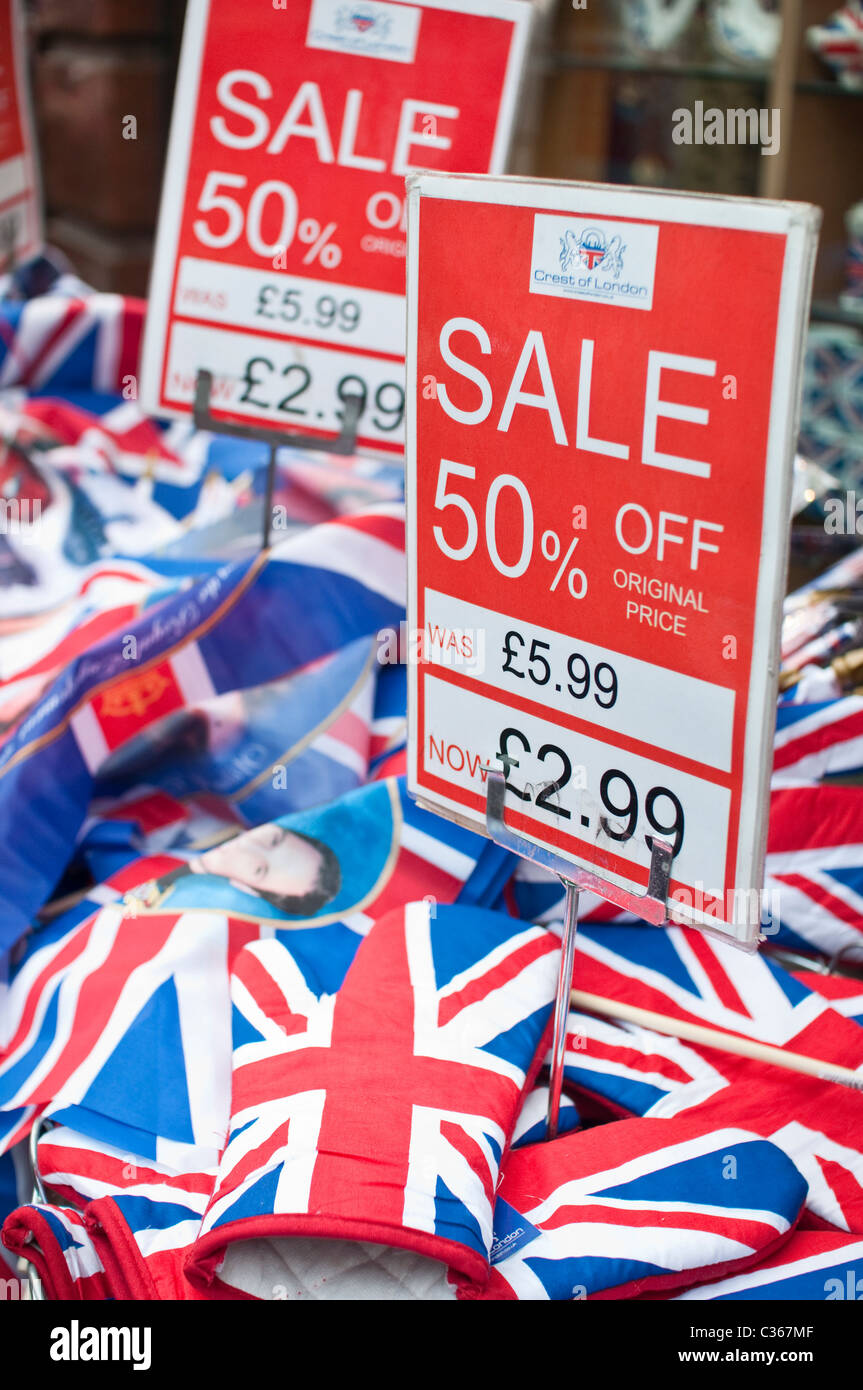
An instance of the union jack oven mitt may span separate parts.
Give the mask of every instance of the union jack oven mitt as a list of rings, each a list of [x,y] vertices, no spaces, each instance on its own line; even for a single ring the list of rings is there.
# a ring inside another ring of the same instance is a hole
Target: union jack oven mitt
[[[38,1164],[43,1182],[66,1205],[26,1204],[8,1217],[1,1233],[8,1248],[34,1265],[48,1299],[83,1299],[186,1300],[204,1297],[185,1280],[182,1269],[185,1252],[196,1237],[214,1180],[214,1170],[170,1166],[109,1145],[61,1125],[45,1132],[38,1142]]]
[[[734,1273],[765,1259],[785,1241],[799,1217],[806,1195],[806,1182],[781,1149],[742,1129],[717,1129],[684,1117],[666,1120],[637,1119],[616,1121],[511,1152],[506,1159],[495,1208],[491,1277],[484,1286],[465,1284],[458,1293],[461,1298],[553,1300],[628,1298],[653,1290],[679,1289]]]
[[[494,1195],[502,1159],[547,1043],[560,946],[553,933],[483,909],[419,903],[392,911],[376,922],[365,937],[337,993],[323,992],[308,951],[296,956],[279,940],[254,941],[237,955],[232,984],[234,1036],[231,1128],[211,1201],[185,1267],[189,1279],[215,1296],[314,1297],[305,1284],[311,1239],[323,1237],[331,1289],[349,1266],[370,1265],[360,1297],[393,1296],[371,1291],[382,1268],[389,1283],[413,1279],[416,1297],[448,1296],[443,1267],[481,1289],[488,1279]],[[260,1272],[276,1242],[290,1294],[269,1290]]]
[[[32,1265],[45,1298],[50,1301],[102,1301],[116,1296],[103,1258],[102,1243],[88,1228],[83,1212],[35,1202],[19,1208],[7,1217],[2,1230],[3,1243],[15,1256],[22,1256]]]
[[[823,1231],[797,1230],[783,1246],[766,1260],[749,1269],[674,1295],[674,1301],[803,1301],[860,1300],[863,1296],[863,1279],[860,1274],[863,1257],[863,1240],[859,1236]]]

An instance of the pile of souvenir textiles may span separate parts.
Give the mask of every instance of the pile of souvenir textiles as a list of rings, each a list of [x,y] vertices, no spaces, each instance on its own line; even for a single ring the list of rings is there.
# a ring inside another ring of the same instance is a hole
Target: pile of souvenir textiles
[[[404,790],[405,666],[380,660],[380,633],[399,629],[405,593],[402,469],[367,460],[281,452],[275,492],[273,546],[260,551],[266,448],[144,418],[134,396],[143,307],[60,276],[37,296],[33,270],[6,283],[0,323],[0,490],[12,521],[0,535],[0,1189],[5,1274],[50,1299],[508,1299],[845,1297],[863,1262],[863,1096],[857,1090],[597,1015],[570,1014],[560,1137],[544,1141],[550,1018],[559,958],[560,887],[490,842],[414,806]],[[863,1076],[863,847],[863,698],[854,693],[863,564],[855,551],[830,575],[788,601],[762,952],[750,956],[688,929],[647,927],[590,898],[574,966],[579,989],[857,1071]]]

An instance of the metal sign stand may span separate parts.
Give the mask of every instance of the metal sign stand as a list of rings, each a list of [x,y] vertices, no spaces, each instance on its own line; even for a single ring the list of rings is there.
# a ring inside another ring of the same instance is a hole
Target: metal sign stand
[[[53,1127],[52,1122],[39,1115],[34,1120],[30,1131],[28,1151],[34,1186],[31,1200],[32,1204],[47,1204],[48,1200],[38,1163],[38,1142],[48,1126]],[[28,1261],[27,1266],[27,1282],[31,1301],[45,1301],[45,1295],[35,1265]]]
[[[667,896],[673,853],[669,844],[656,838],[652,840],[648,888],[645,896],[636,895],[570,863],[512,831],[505,823],[506,774],[498,769],[487,767],[486,829],[489,836],[495,843],[557,875],[565,888],[564,932],[554,1013],[552,1059],[547,1117],[547,1140],[557,1138],[565,1043],[565,1036],[572,977],[580,891],[590,891],[656,925],[663,924],[667,919]]]
[[[13,276],[17,263],[17,257],[16,250],[18,223],[17,215],[14,211],[0,226],[0,274]]]
[[[264,427],[225,421],[214,418],[211,412],[212,372],[201,368],[196,374],[193,417],[196,428],[229,436],[266,443],[269,449],[269,457],[264,508],[262,548],[269,549],[272,520],[272,499],[274,487],[277,450],[282,446],[347,456],[355,452],[357,430],[362,410],[362,398],[354,393],[344,397],[345,408],[341,434],[335,439],[323,439]]]

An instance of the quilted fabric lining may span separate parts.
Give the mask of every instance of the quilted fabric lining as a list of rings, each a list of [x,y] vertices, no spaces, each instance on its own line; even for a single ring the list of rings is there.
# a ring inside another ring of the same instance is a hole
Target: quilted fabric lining
[[[456,1289],[447,1282],[445,1266],[409,1250],[397,1249],[378,1244],[313,1238],[239,1240],[229,1246],[218,1276],[223,1283],[264,1300],[399,1300],[404,1301],[455,1300]]]

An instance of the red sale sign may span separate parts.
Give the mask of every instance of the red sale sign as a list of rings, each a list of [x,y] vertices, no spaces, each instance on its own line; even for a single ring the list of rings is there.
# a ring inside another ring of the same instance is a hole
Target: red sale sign
[[[532,13],[528,0],[292,0],[284,7],[236,4],[233,0],[192,0],[188,6],[156,252],[142,371],[142,399],[153,413],[188,415],[198,369],[214,374],[213,406],[223,418],[298,430],[323,437],[340,434],[347,397],[361,396],[360,443],[376,450],[403,450],[405,319],[405,175],[414,168],[499,172],[504,166]]]
[[[27,81],[26,52],[18,0],[0,0],[0,269],[11,251],[17,261],[36,253],[41,244],[41,202],[34,160],[35,147]]]
[[[479,829],[485,823],[487,767],[506,773],[506,823],[524,837],[630,893],[646,892],[653,836],[673,848],[669,905],[675,919],[722,931],[743,945],[758,937],[776,689],[778,634],[785,569],[801,351],[819,214],[808,206],[590,186],[422,175],[410,180],[408,314],[409,629],[411,633],[409,787],[430,807]]]

